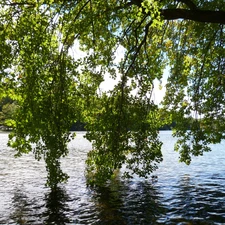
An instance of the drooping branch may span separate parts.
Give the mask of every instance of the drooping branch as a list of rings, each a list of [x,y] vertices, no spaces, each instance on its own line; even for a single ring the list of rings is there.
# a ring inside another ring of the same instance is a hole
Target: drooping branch
[[[161,9],[161,14],[164,20],[172,20],[181,19],[190,20],[198,22],[215,23],[221,24],[225,24],[225,11],[220,11],[202,10],[198,10],[176,9],[163,9],[162,11]]]
[[[146,43],[147,37],[149,30],[150,27],[152,23],[152,21],[150,21],[145,27],[145,33],[144,37],[139,45],[137,45],[137,47],[131,63],[125,73],[125,77],[127,75],[130,70],[134,65],[135,62],[137,58],[139,53],[140,53],[141,49],[144,45]],[[130,50],[129,54],[131,52]]]

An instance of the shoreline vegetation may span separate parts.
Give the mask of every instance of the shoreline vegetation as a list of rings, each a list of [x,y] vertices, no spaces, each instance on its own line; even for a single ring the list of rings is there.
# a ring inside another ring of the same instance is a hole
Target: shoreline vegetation
[[[85,128],[85,124],[81,122],[77,121],[79,122],[77,122],[74,124],[72,126],[70,130],[71,131],[88,131]],[[159,129],[160,131],[167,130],[173,130],[171,129],[175,126],[175,122],[173,122],[173,123],[169,125],[165,125]],[[9,132],[13,130],[13,128],[2,125],[1,127],[0,125],[0,132]]]
[[[15,118],[15,111],[17,107],[17,103],[14,101],[9,97],[2,97],[4,98],[0,99],[0,131],[3,132],[1,131],[5,132],[12,131],[13,129],[11,126],[11,122],[9,121],[13,121]],[[85,128],[87,124],[83,123],[85,122],[78,121],[72,125],[70,129],[70,131],[87,131],[87,129]],[[167,124],[158,129],[161,130],[172,130],[173,126],[174,128],[176,124],[175,122],[170,123],[172,124]]]

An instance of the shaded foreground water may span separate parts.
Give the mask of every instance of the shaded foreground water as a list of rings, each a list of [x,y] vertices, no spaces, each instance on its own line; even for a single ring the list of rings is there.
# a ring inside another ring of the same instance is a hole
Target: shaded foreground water
[[[178,163],[178,154],[172,151],[175,140],[171,136],[171,132],[160,132],[161,139],[164,143],[163,148],[164,161],[159,168],[154,174],[155,177],[146,180],[136,177],[129,181],[124,181],[118,178],[112,181],[107,187],[98,189],[91,189],[86,186],[84,175],[84,171],[86,154],[91,148],[90,143],[82,137],[84,133],[78,133],[77,137],[69,146],[70,152],[69,156],[62,160],[62,165],[64,169],[70,176],[68,183],[63,185],[55,191],[51,191],[44,186],[46,177],[45,167],[43,162],[37,162],[33,159],[33,155],[26,155],[21,158],[13,159],[14,151],[7,147],[7,133],[0,133],[0,224],[15,224],[38,225],[51,224],[62,225],[66,224],[109,225],[139,225],[162,224],[178,224],[182,225],[199,224],[225,224],[225,153],[224,155],[225,140],[220,144],[212,146],[213,151],[208,153],[201,157],[195,158],[190,166]]]

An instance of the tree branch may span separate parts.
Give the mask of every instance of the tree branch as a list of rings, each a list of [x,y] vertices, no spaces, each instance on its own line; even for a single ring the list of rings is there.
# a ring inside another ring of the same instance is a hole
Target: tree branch
[[[225,24],[225,11],[220,11],[202,10],[196,10],[178,9],[163,9],[162,11],[161,9],[161,14],[164,20],[172,20],[181,19],[190,20],[198,22],[203,22],[212,23]]]
[[[125,75],[126,77],[128,73],[133,66],[135,62],[142,47],[146,42],[150,26],[151,26],[152,22],[151,20],[145,27],[145,35],[140,44],[138,45],[134,55],[132,61],[129,66],[125,73]]]
[[[174,20],[179,19],[190,20],[198,22],[215,23],[221,24],[225,24],[225,11],[219,10],[202,10],[197,8],[197,7],[192,0],[177,0],[177,2],[180,2],[186,5],[189,9],[181,9],[177,8],[173,9],[161,9],[160,11],[162,16],[164,20]],[[130,0],[127,4],[126,6],[128,7],[132,5],[135,5],[139,7],[142,7],[141,2],[142,4],[143,0]]]
[[[35,7],[35,3],[25,2],[11,2],[9,3],[4,3],[5,6],[31,6]]]

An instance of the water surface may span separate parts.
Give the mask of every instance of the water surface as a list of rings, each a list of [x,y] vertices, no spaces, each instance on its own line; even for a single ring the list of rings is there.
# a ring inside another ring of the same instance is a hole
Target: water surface
[[[194,158],[190,167],[178,162],[178,154],[173,151],[173,147],[175,139],[171,137],[171,132],[164,131],[159,134],[164,144],[163,149],[164,161],[161,163],[159,169],[153,174],[158,178],[140,179],[136,177],[128,182],[117,178],[104,188],[89,189],[86,185],[84,174],[85,162],[87,152],[91,149],[90,143],[82,137],[84,133],[78,133],[77,138],[69,144],[70,153],[69,156],[62,160],[62,167],[70,176],[68,183],[60,186],[57,190],[51,191],[45,187],[46,173],[43,161],[38,162],[33,159],[33,154],[25,155],[20,158],[13,158],[15,151],[7,146],[7,133],[0,133],[0,224],[23,224],[32,225],[53,224],[62,225],[66,224],[109,225],[130,225],[175,224],[185,225],[196,224],[225,224],[225,159],[224,152],[225,140],[220,144],[212,146],[213,152],[205,153],[203,157]]]

